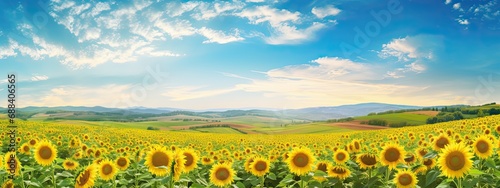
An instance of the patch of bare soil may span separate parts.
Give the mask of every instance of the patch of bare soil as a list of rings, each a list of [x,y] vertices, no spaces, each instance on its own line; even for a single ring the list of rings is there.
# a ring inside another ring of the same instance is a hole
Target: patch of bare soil
[[[440,112],[438,111],[414,111],[412,112],[404,112],[406,113],[415,114],[424,115],[431,116],[435,116]]]
[[[361,124],[361,121],[352,121],[348,122],[345,122],[333,123],[329,125],[354,130],[373,130],[386,129],[390,127],[381,126],[377,126],[364,124]]]

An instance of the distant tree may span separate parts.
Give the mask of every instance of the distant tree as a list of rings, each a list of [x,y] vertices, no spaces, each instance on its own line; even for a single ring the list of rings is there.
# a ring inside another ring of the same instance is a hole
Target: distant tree
[[[484,117],[485,115],[482,109],[479,109],[478,113],[477,114],[478,117]]]

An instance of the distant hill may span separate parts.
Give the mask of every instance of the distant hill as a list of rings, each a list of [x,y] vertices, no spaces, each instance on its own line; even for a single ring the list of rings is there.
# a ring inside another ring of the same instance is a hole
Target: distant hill
[[[52,112],[87,112],[106,113],[119,112],[123,114],[149,114],[154,116],[161,115],[184,114],[205,117],[226,117],[249,116],[275,117],[280,118],[287,118],[318,121],[321,120],[335,119],[348,117],[363,116],[372,113],[384,112],[391,110],[416,109],[423,108],[418,106],[401,105],[380,103],[364,103],[360,104],[346,105],[336,106],[316,107],[297,109],[290,109],[278,110],[266,108],[258,108],[252,109],[248,108],[238,109],[225,109],[197,110],[190,110],[171,108],[158,108],[136,107],[127,108],[123,109],[119,108],[110,108],[99,106],[90,107],[80,106],[41,107],[32,106],[16,109],[20,112],[30,114]],[[1,112],[0,113],[5,113],[6,108],[0,108]]]
[[[347,105],[328,107],[321,107],[307,108],[291,110],[285,110],[284,114],[291,116],[301,117],[305,119],[312,120],[320,120],[335,119],[349,117],[362,116],[366,115],[370,113],[375,113],[389,111],[394,110],[419,109],[423,107],[419,106],[399,105],[394,104],[376,103],[362,103],[360,104]]]

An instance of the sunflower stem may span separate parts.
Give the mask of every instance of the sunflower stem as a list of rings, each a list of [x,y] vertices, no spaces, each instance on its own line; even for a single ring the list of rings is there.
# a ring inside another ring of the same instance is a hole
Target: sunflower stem
[[[259,186],[263,188],[264,186],[265,176],[262,176],[260,177],[261,181],[261,186]]]
[[[113,179],[113,188],[116,188],[117,184],[116,186],[116,175]]]
[[[372,168],[369,168],[368,173],[369,179],[371,179],[372,175]]]
[[[55,172],[55,168],[53,164],[52,167],[52,176],[53,184],[54,188],[56,188],[56,181]]]
[[[22,188],[25,188],[24,181],[24,176],[22,171],[20,167],[19,172],[21,176],[21,182]]]
[[[458,182],[457,188],[462,188],[462,183],[461,178],[457,178],[457,182]]]
[[[390,174],[391,171],[389,167],[387,167],[386,175],[385,179],[386,177],[386,182],[389,182],[389,178]]]
[[[300,180],[301,178],[300,183],[300,188],[304,188],[304,183],[303,176],[301,176]]]

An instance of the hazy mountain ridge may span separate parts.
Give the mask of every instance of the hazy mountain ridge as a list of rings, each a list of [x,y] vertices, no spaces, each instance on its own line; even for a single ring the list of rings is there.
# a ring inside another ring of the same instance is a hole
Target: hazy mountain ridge
[[[363,103],[357,104],[335,106],[313,107],[307,108],[293,109],[273,110],[269,108],[256,109],[243,108],[243,110],[235,109],[221,109],[199,110],[195,110],[171,108],[152,108],[142,107],[120,108],[110,108],[99,106],[90,107],[80,106],[41,107],[32,106],[16,109],[21,112],[40,113],[51,111],[63,111],[86,112],[97,112],[101,113],[112,112],[138,113],[143,114],[153,114],[157,115],[166,114],[171,114],[177,112],[192,113],[210,117],[230,117],[250,115],[257,116],[292,118],[308,120],[322,120],[333,119],[366,115],[370,113],[384,112],[391,110],[414,109],[419,109],[424,107],[418,106],[403,105],[380,103]],[[0,108],[5,114],[6,108]]]

